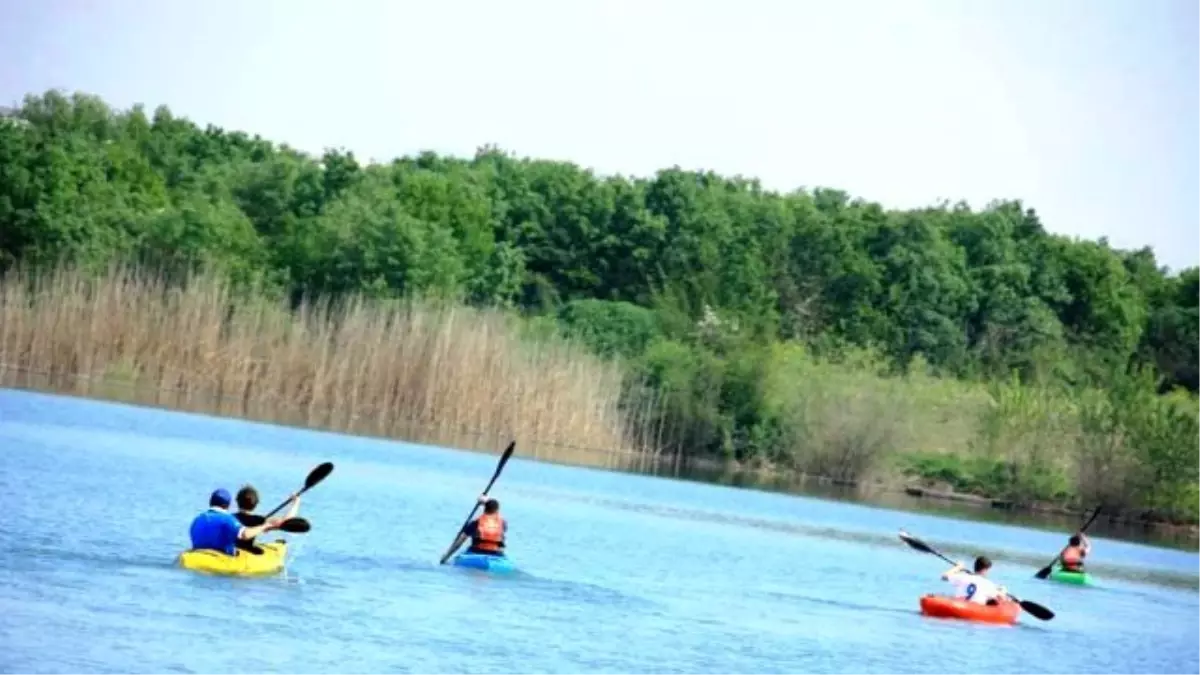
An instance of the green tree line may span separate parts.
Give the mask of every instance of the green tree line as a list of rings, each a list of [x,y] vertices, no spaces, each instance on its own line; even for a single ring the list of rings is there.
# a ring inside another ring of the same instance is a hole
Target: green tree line
[[[1085,498],[1083,469],[1031,469],[993,445],[1023,445],[1061,409],[1075,425],[1044,448],[1048,468],[1069,453],[1108,457],[1129,484],[1093,488],[1125,506],[1195,517],[1197,475],[1198,269],[1167,273],[1148,248],[1132,251],[1047,233],[1034,210],[1017,201],[997,201],[978,211],[956,203],[899,211],[831,189],[770,191],[753,179],[669,167],[650,177],[600,176],[571,163],[520,158],[487,146],[468,159],[427,153],[366,165],[349,152],[329,149],[318,158],[241,131],[200,126],[163,108],[115,110],[94,96],[51,91],[30,97],[0,116],[0,268],[53,266],[66,261],[98,269],[115,260],[134,260],[175,272],[216,267],[236,281],[292,297],[433,295],[522,312],[532,330],[557,330],[629,365],[629,405],[655,395],[656,444],[694,458],[756,463],[862,477],[894,435],[887,430],[815,433],[814,411],[838,408],[855,396],[879,396],[895,378],[920,378],[988,387],[990,403],[978,412],[973,467],[919,450],[906,455],[907,468],[969,490],[1004,493],[1017,500]],[[795,383],[838,373],[844,396],[820,409],[818,398],[839,387],[798,394]],[[819,462],[801,451],[817,443],[846,446]],[[870,416],[902,397],[893,397],[862,413]]]

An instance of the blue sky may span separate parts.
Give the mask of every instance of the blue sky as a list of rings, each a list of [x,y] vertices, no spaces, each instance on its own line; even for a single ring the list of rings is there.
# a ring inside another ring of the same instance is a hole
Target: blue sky
[[[193,120],[254,132],[308,151],[341,146],[378,161],[426,149],[466,156],[487,142],[522,155],[569,160],[602,172],[644,175],[671,165],[759,177],[768,187],[831,186],[898,208],[966,198],[976,208],[995,198],[1020,198],[1038,211],[1049,230],[1092,239],[1104,236],[1120,248],[1153,247],[1160,262],[1177,269],[1200,259],[1200,18],[1195,0],[761,0],[564,0],[454,1],[176,0],[40,0],[0,4],[0,104],[54,87],[96,93],[117,106],[165,104]]]

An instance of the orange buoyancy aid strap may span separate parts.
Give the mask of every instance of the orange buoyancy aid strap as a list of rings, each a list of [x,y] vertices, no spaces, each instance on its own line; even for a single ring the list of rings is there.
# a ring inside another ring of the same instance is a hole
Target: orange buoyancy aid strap
[[[473,544],[474,548],[486,551],[498,551],[504,547],[504,520],[497,514],[483,514],[477,521],[477,536]]]

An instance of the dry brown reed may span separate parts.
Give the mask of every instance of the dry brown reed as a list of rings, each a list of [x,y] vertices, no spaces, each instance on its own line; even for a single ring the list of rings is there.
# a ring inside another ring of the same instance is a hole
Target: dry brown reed
[[[556,338],[522,339],[513,320],[500,311],[468,308],[428,300],[308,302],[293,311],[284,301],[234,293],[219,277],[200,274],[179,285],[127,268],[115,267],[99,277],[64,268],[44,276],[10,271],[0,285],[0,384],[154,405],[184,410],[494,452],[516,438],[518,453],[559,462],[632,469],[653,458],[639,439],[650,438],[637,420],[651,418],[654,411],[641,406],[630,416],[618,409],[624,372],[617,363],[601,361],[575,345]]]

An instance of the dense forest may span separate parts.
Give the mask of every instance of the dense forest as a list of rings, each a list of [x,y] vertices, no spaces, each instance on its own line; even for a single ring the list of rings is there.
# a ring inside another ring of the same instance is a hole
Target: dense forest
[[[218,270],[238,285],[299,302],[308,297],[434,297],[518,313],[531,334],[548,331],[571,337],[627,369],[623,395],[632,407],[654,395],[654,445],[687,458],[817,474],[853,481],[890,472],[1014,502],[1109,503],[1115,508],[1195,521],[1198,495],[1198,269],[1166,273],[1149,249],[1129,251],[1048,233],[1033,209],[1018,202],[996,202],[978,211],[956,203],[899,211],[831,189],[766,190],[754,179],[669,167],[650,177],[600,176],[571,163],[520,158],[487,146],[468,159],[425,153],[369,166],[339,149],[314,157],[255,135],[196,124],[163,108],[117,111],[94,96],[50,91],[4,111],[0,120],[0,270],[50,269],[67,262],[98,271],[114,261],[134,261],[178,276],[199,269]],[[969,429],[958,436],[944,432],[951,419]]]

